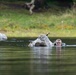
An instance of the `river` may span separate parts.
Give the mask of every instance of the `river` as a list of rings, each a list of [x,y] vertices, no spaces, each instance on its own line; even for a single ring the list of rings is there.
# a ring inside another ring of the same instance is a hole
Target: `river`
[[[19,38],[18,40],[14,38],[10,39],[9,40],[4,42],[0,42],[0,75],[76,75],[76,47],[55,47],[51,48],[43,47],[38,47],[30,48],[27,46],[29,42],[28,41],[32,38],[25,39],[27,38],[23,39]],[[75,46],[76,42],[76,39],[65,39],[67,38],[63,39],[63,40],[66,44],[70,44],[70,45],[74,44]],[[54,39],[51,40],[54,41]],[[33,37],[32,39],[34,39]]]

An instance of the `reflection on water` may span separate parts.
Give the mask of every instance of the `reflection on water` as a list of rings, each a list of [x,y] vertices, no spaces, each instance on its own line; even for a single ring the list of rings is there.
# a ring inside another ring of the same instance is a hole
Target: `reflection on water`
[[[52,66],[53,66],[53,62],[54,62],[54,64],[59,64],[60,63],[61,52],[62,50],[61,50],[61,47],[56,47],[55,49],[56,49],[56,54],[55,55],[52,53],[52,50],[55,50],[51,48],[48,48],[48,47],[34,47],[34,48],[32,48],[32,54],[31,54],[32,56],[31,56],[31,75],[46,75],[46,74],[49,75],[50,73],[54,73],[53,71],[54,71]],[[55,58],[53,59],[53,56],[56,56],[56,58],[58,61],[55,62],[53,61]],[[59,68],[55,69],[59,71]],[[55,72],[56,73],[56,72]]]
[[[32,51],[31,49],[32,53],[31,56],[32,54],[31,59],[31,75],[47,75],[45,74],[50,75],[48,74],[57,75],[68,75],[66,74],[72,75],[70,74],[75,75],[76,71],[75,73],[76,69],[75,71],[76,67],[76,63],[74,59],[75,59],[74,52],[73,54],[74,50],[72,47],[73,50],[72,51],[69,51],[72,49],[68,48],[70,49],[60,47],[56,47],[52,49],[53,48],[48,49],[50,48],[45,48],[41,47],[43,48],[39,47],[40,48],[34,47],[33,49],[32,47]],[[67,52],[68,50],[68,54]],[[73,52],[71,53],[69,52]]]
[[[48,59],[51,54],[52,48],[44,47],[33,47],[31,51],[32,51],[32,54],[33,58],[44,58]]]
[[[31,75],[38,75],[36,74],[41,75],[46,75],[47,72],[49,72],[49,67],[48,69],[49,65],[50,61],[49,62],[52,50],[51,48],[45,47],[35,47],[33,48],[32,49],[32,54],[31,59],[32,57],[31,64]]]
[[[61,50],[62,52],[61,47],[56,47],[56,57],[60,58],[61,54]]]
[[[3,43],[5,44],[0,43],[1,44],[0,47],[0,75],[76,75],[76,59],[75,61],[76,57],[76,47],[55,47],[51,48],[45,47],[36,47],[30,48],[26,46],[27,44],[28,43],[24,44],[24,42],[20,41],[20,42],[18,41],[16,42],[11,42],[13,43],[7,42]],[[8,45],[10,46],[7,46]],[[18,46],[15,46],[16,45]]]

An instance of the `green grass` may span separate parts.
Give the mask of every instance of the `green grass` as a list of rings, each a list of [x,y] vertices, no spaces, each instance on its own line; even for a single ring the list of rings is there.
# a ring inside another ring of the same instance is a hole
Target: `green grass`
[[[46,11],[43,10],[42,12],[38,12],[33,14],[34,15],[30,15],[28,11],[24,9],[20,8],[20,9],[11,8],[5,5],[0,5],[0,32],[6,33],[5,34],[9,37],[36,37],[40,34],[42,33],[46,33],[50,32],[50,35],[48,36],[53,37],[76,37],[76,13],[75,14],[76,10],[75,9],[67,10],[64,12],[59,9],[58,8],[58,7],[54,9],[53,8]]]

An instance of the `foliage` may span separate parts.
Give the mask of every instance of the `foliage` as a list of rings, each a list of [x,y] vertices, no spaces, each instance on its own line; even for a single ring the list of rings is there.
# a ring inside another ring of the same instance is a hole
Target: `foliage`
[[[15,8],[15,9],[3,4],[1,4],[0,7],[0,32],[3,32],[9,36],[13,36],[11,37],[16,36],[16,37],[20,36],[18,37],[22,36],[21,37],[25,36],[28,37],[26,36],[30,37],[39,35],[41,33],[46,33],[50,32],[51,35],[49,36],[54,37],[62,37],[67,36],[65,37],[70,37],[71,34],[72,37],[76,37],[76,33],[75,35],[76,29],[76,9],[74,8],[65,10],[65,11],[60,9],[59,7],[55,7],[54,5],[54,7],[47,10],[47,13],[44,9],[42,12],[37,12],[32,15],[30,15],[28,11],[22,8]]]

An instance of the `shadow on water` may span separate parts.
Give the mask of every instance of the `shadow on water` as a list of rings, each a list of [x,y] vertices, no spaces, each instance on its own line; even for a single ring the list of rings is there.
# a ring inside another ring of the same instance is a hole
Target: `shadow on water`
[[[36,47],[30,48],[27,46],[29,43],[28,41],[31,39],[32,39],[32,40],[36,38],[10,38],[8,40],[4,42],[0,42],[0,75],[69,75],[67,74],[72,75],[76,75],[76,59],[75,61],[76,57],[76,47],[55,47],[51,48],[45,47]],[[68,44],[76,44],[75,40],[76,40],[76,39],[67,39],[62,38],[63,42],[64,42]],[[52,40],[53,41],[57,39],[54,38],[50,40]]]

